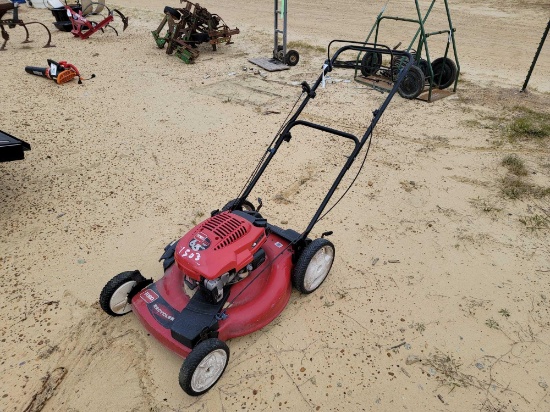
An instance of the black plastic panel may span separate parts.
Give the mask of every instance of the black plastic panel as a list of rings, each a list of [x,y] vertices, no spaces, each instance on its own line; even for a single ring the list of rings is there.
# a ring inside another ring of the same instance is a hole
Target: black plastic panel
[[[24,159],[24,151],[31,150],[31,145],[13,136],[1,131],[0,132],[0,162],[4,162]]]
[[[227,290],[224,293],[225,298],[219,302],[214,304],[209,302],[200,287],[183,310],[175,319],[171,327],[171,333],[172,337],[189,348],[193,348],[199,341],[203,332],[208,333],[217,329],[217,324],[216,315],[221,311],[229,294]]]

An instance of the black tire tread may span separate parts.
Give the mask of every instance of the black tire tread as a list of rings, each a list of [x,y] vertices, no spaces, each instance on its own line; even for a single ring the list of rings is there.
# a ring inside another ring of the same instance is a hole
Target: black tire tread
[[[184,361],[180,369],[179,376],[179,383],[181,388],[190,396],[198,396],[206,392],[212,388],[223,375],[229,361],[230,353],[229,348],[226,343],[216,338],[211,338],[203,341],[196,345]],[[201,392],[195,392],[191,387],[191,381],[193,374],[200,363],[209,353],[218,349],[223,349],[227,354],[227,361],[223,371],[215,382],[207,389]]]
[[[306,271],[311,260],[317,251],[326,245],[330,245],[335,253],[335,247],[329,240],[322,238],[314,239],[308,246],[306,246],[300,255],[293,269],[291,276],[292,283],[295,288],[303,294],[309,294],[315,291],[325,281],[328,274],[318,287],[312,290],[307,290],[304,286],[304,282]],[[332,264],[334,261],[335,254],[334,255]],[[329,274],[331,269],[329,268]]]
[[[165,14],[169,14],[175,18],[179,20],[181,18],[181,14],[177,9],[167,6],[165,6],[164,11]]]
[[[107,283],[102,290],[100,294],[99,300],[100,306],[104,312],[114,317],[118,316],[122,316],[125,314],[117,314],[112,311],[110,307],[110,300],[114,292],[121,286],[125,283],[130,281],[134,281],[138,282],[147,280],[137,271],[127,271],[118,274],[111,279]]]
[[[421,58],[421,59],[418,60],[416,64],[422,71],[425,77],[429,77],[429,66],[427,60]]]
[[[449,58],[441,57],[434,60],[431,64],[434,75],[433,84],[440,89],[448,88],[452,84],[453,84],[456,78],[458,69],[454,61]],[[447,76],[444,75],[441,80],[443,81],[438,85],[440,69],[441,71],[446,65],[446,72]]]
[[[424,88],[425,82],[425,78],[423,73],[421,69],[417,66],[411,66],[405,77],[398,88],[398,92],[400,96],[406,99],[413,99],[419,96],[422,92]]]
[[[242,206],[245,206],[249,208],[248,210],[254,211],[256,210],[253,204],[247,200],[244,200],[243,204],[239,210],[243,210]],[[236,199],[232,199],[223,206],[221,210],[224,211],[229,210],[232,205],[238,200]]]
[[[299,61],[299,53],[295,50],[288,50],[285,56],[285,64],[292,67],[297,65]]]
[[[382,61],[382,54],[378,52],[366,52],[363,56],[361,62],[361,74],[366,77],[373,75],[380,69]]]

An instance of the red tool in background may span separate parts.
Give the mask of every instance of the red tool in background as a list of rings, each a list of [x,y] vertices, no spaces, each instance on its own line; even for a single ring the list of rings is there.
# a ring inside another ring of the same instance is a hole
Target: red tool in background
[[[75,66],[65,61],[57,62],[47,58],[48,67],[42,67],[26,66],[25,71],[30,74],[48,78],[54,81],[58,84],[66,83],[72,80],[73,78],[78,77],[78,84],[82,84],[82,77]],[[95,74],[92,74],[90,79],[94,78]]]
[[[128,26],[128,18],[119,11],[115,9],[111,10],[104,4],[104,0],[101,0],[97,2],[82,2],[82,10],[76,11],[72,9],[69,5],[65,5],[69,19],[73,28],[71,32],[75,37],[79,37],[82,39],[86,39],[99,30],[103,32],[105,27],[113,29],[118,36],[117,30],[109,24],[114,20],[114,13],[118,14],[122,20],[123,24],[123,32]],[[100,13],[104,8],[107,12],[107,16],[100,21],[93,21],[88,18],[89,16],[96,15],[103,17]]]

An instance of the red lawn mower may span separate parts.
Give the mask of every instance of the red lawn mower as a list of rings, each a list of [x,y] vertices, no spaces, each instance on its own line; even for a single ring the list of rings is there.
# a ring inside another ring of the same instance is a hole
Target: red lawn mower
[[[312,87],[303,81],[300,106],[281,127],[238,197],[228,203],[220,210],[213,211],[210,217],[193,228],[179,240],[167,245],[162,256],[164,276],[156,282],[146,278],[137,270],[120,273],[109,281],[102,290],[99,301],[103,310],[111,316],[120,316],[133,311],[150,334],[171,350],[185,358],[179,374],[179,384],[188,395],[196,396],[205,393],[220,379],[228,364],[230,351],[225,341],[257,331],[275,319],[287,305],[293,286],[303,294],[313,293],[326,279],[335,258],[335,246],[324,237],[333,232],[324,232],[321,238],[311,239],[307,236],[321,218],[328,203],[342,179],[368,140],[364,163],[369,149],[373,130],[413,62],[411,55],[407,52],[391,50],[386,46],[335,40],[328,46],[328,58],[318,79]],[[306,229],[300,232],[270,224],[260,213],[262,202],[256,208],[247,199],[253,189],[281,145],[292,138],[291,131],[296,126],[309,127],[331,135],[354,141],[354,148]],[[373,112],[371,124],[361,139],[351,134],[298,118],[310,99],[315,98],[317,89],[339,55],[348,50],[355,52],[377,52],[408,60],[381,106]],[[334,42],[346,43],[331,56],[330,49]]]

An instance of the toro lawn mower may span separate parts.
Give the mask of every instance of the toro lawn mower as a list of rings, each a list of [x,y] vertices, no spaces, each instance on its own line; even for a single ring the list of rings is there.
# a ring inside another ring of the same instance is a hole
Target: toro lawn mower
[[[277,317],[289,302],[292,286],[305,295],[314,292],[325,280],[332,266],[335,255],[335,246],[325,238],[333,232],[326,232],[319,238],[311,239],[309,235],[316,223],[337,204],[339,200],[324,213],[328,203],[348,170],[368,141],[362,165],[366,160],[373,130],[412,64],[412,58],[409,53],[360,42],[346,42],[334,39],[328,46],[328,56],[321,74],[312,87],[304,80],[299,100],[303,100],[295,112],[291,112],[277,133],[238,197],[228,203],[220,210],[213,211],[210,217],[193,228],[179,240],[167,245],[162,256],[164,276],[156,282],[143,276],[138,270],[123,272],[111,279],[102,290],[99,299],[101,308],[110,316],[120,316],[133,311],[150,334],[171,350],[185,358],[179,374],[179,384],[188,395],[196,396],[205,393],[219,380],[227,366],[230,352],[226,340],[259,330]],[[305,230],[284,229],[268,222],[260,213],[262,202],[259,198],[257,209],[247,199],[281,145],[292,138],[291,131],[296,126],[312,128],[333,138],[338,137],[353,142],[353,149]],[[378,52],[408,59],[383,103],[373,112],[372,121],[362,138],[299,118],[307,103],[316,96],[316,91],[340,54],[348,50],[354,52]],[[336,42],[345,44],[331,56],[331,45]]]

